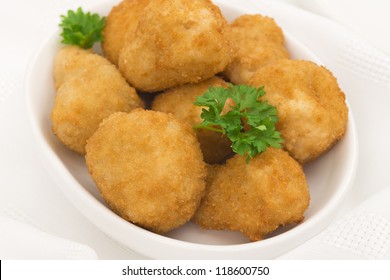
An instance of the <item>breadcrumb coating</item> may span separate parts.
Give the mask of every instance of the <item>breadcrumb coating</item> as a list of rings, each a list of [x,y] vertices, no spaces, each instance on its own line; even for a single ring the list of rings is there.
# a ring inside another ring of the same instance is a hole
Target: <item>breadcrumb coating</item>
[[[265,152],[255,157],[247,164],[245,157],[237,155],[227,161],[225,165],[218,165],[210,166],[206,186],[206,194],[194,217],[194,221],[203,228],[207,229],[240,231],[252,241],[260,240],[279,227],[289,224],[300,223],[304,218],[304,213],[309,206],[310,196],[308,186],[301,165],[292,158],[283,149],[268,148]]]
[[[348,116],[348,108],[345,101],[345,96],[338,84],[336,79],[330,71],[324,67],[309,61],[289,60],[282,60],[261,69],[255,73],[249,83],[255,86],[264,86],[266,94],[262,97],[277,108],[279,121],[276,125],[277,130],[280,132],[284,140],[284,147],[294,158],[303,163],[313,160],[332,147],[338,140],[342,138],[347,128]]]
[[[151,0],[141,16],[134,36],[126,41],[119,58],[119,68],[130,84],[139,90],[147,92],[156,92],[188,83],[196,83],[207,79],[224,70],[227,65],[231,60],[233,50],[231,46],[227,23],[217,6],[208,0],[196,0],[192,1],[180,0]]]
[[[99,55],[84,51],[76,47],[67,47],[59,53],[60,58],[57,59],[55,78],[59,86],[56,93],[55,102],[51,115],[52,125],[52,129],[54,133],[65,146],[74,151],[81,154],[85,154],[85,146],[88,139],[95,131],[102,120],[117,111],[128,112],[136,108],[145,106],[143,102],[136,93],[135,89],[131,87],[121,75],[115,66]]]
[[[145,7],[149,4],[150,0],[124,0],[112,8],[106,19],[106,22],[103,31],[103,38],[102,47],[106,58],[116,65],[118,65],[119,54],[128,37],[132,37],[137,27],[139,19]]]
[[[229,85],[225,81],[218,77],[214,77],[203,82],[195,84],[189,84],[171,89],[166,91],[155,98],[152,104],[152,109],[155,110],[173,114],[177,118],[187,122],[192,126],[202,123],[202,119],[200,116],[202,112],[202,107],[196,106],[192,103],[196,101],[196,97],[202,95],[212,86],[216,87],[219,86],[227,87]],[[220,133],[203,129],[196,129],[195,131],[206,163],[212,164],[221,162],[233,153],[231,147],[231,141],[224,135]]]
[[[272,18],[257,14],[255,15],[242,15],[236,19],[230,24],[233,44],[236,49],[236,53],[233,60],[223,73],[226,78],[234,84],[246,84],[254,73],[262,67],[281,59],[285,59],[289,58],[289,53],[285,46],[285,41],[283,31]]]
[[[116,113],[105,119],[96,132],[89,140],[86,149],[86,162],[91,175],[106,202],[116,213],[125,219],[140,226],[159,233],[167,232],[185,223],[191,219],[204,194],[205,187],[206,167],[203,161],[201,151],[192,128],[187,124],[176,119],[170,114],[159,112],[138,109],[128,113]]]
[[[94,68],[103,65],[112,65],[109,61],[100,55],[93,53],[92,49],[83,49],[77,46],[69,45],[60,49],[56,56],[54,66],[54,76],[56,89],[58,89],[65,81],[74,76],[77,72],[82,71],[93,71]]]

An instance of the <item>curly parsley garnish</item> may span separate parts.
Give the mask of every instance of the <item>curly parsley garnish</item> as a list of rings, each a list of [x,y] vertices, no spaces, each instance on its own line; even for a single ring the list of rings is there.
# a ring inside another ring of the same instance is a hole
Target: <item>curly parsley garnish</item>
[[[280,148],[283,141],[279,132],[274,128],[277,121],[277,109],[266,102],[260,101],[259,98],[265,94],[263,87],[257,88],[245,85],[240,85],[234,86],[232,85],[227,88],[219,87],[210,87],[208,91],[202,96],[198,96],[196,100],[193,104],[204,107],[201,114],[203,120],[201,124],[194,126],[195,129],[206,129],[226,134],[232,143],[232,148],[235,153],[242,155],[247,155],[247,163],[254,157],[264,151],[270,146]],[[230,110],[226,114],[222,114],[225,104],[228,99],[233,99],[235,106],[230,106]]]
[[[101,17],[97,14],[91,14],[90,12],[84,13],[81,8],[78,8],[76,12],[69,10],[66,16],[61,14],[62,22],[58,25],[63,28],[61,35],[64,38],[61,42],[65,44],[76,45],[81,47],[85,49],[91,48],[95,42],[99,42],[102,41],[102,32],[105,22],[105,17]]]

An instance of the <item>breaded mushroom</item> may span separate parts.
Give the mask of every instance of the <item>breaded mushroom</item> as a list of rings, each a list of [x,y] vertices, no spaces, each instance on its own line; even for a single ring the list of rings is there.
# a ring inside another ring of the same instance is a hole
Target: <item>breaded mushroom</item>
[[[119,56],[119,68],[129,83],[138,90],[148,92],[156,92],[188,83],[196,83],[207,79],[224,70],[230,61],[233,52],[230,41],[227,22],[218,8],[209,0],[151,0],[140,17],[136,31],[133,37],[127,39]]]
[[[202,95],[212,86],[216,87],[219,86],[227,87],[229,85],[225,81],[218,77],[214,77],[203,82],[195,84],[189,84],[169,90],[157,96],[152,103],[152,109],[154,110],[173,114],[177,118],[186,122],[193,126],[201,123],[202,121],[201,116],[202,108],[193,104],[196,100],[196,97]],[[220,133],[203,129],[196,129],[195,131],[203,154],[205,162],[211,164],[218,163],[222,161],[232,154],[231,143],[228,138]]]
[[[106,58],[116,65],[118,65],[119,54],[122,48],[127,37],[129,36],[131,37],[135,31],[138,24],[138,20],[142,13],[145,7],[149,4],[150,0],[124,0],[112,8],[106,19],[106,22],[103,31],[103,38],[102,47]]]
[[[77,46],[69,45],[60,49],[55,58],[54,69],[54,75],[56,90],[69,78],[75,75],[78,71],[82,71],[89,70],[91,71],[98,66],[103,65],[110,65],[111,63],[106,59],[100,55],[93,52],[92,49],[83,49]]]
[[[288,60],[283,60],[265,67],[255,73],[249,83],[254,86],[263,86],[266,93],[262,98],[269,101],[269,103],[277,108],[279,121],[276,125],[277,130],[280,132],[284,140],[283,146],[294,158],[303,163],[313,160],[332,147],[338,140],[342,138],[346,130],[348,119],[348,108],[345,101],[345,96],[332,73],[324,67],[308,61]]]
[[[237,155],[227,161],[225,165],[215,165],[210,167],[206,185],[206,194],[194,217],[194,221],[203,228],[208,229],[238,231],[242,233],[252,241],[261,240],[280,226],[298,223],[304,219],[304,214],[309,205],[310,197],[308,186],[301,165],[292,158],[283,149],[269,148],[266,151],[255,157],[248,164],[245,157]]]
[[[205,187],[206,167],[203,161],[201,151],[192,128],[187,124],[176,119],[170,114],[159,112],[138,109],[128,113],[116,113],[104,120],[94,135],[89,139],[86,149],[86,162],[90,173],[105,201],[116,213],[125,219],[142,227],[158,233],[166,232],[182,225],[191,219],[198,206],[204,194]]]
[[[243,15],[234,20],[230,25],[231,29],[233,44],[236,49],[236,53],[233,60],[226,69],[223,74],[228,80],[234,84],[246,84],[249,80],[253,73],[262,67],[281,59],[285,59],[289,58],[289,53],[285,46],[285,41],[283,31],[272,18],[257,14],[255,15]]]
[[[69,53],[67,48],[65,51],[70,55],[70,59],[75,61],[67,64],[66,60],[63,56],[61,61],[61,66],[68,65],[56,73],[57,83],[60,76],[62,81],[57,89],[54,106],[51,115],[52,125],[52,129],[55,134],[66,147],[81,154],[85,154],[85,146],[88,139],[95,131],[98,127],[100,122],[111,114],[119,111],[128,112],[136,108],[144,106],[143,102],[137,94],[134,88],[131,87],[121,75],[115,66],[102,57],[98,55],[87,52],[80,51],[80,54]],[[62,70],[71,68],[72,69],[63,73]],[[60,51],[60,56],[65,54]],[[74,60],[76,56],[78,61]],[[88,62],[88,65],[83,65]],[[87,62],[82,61],[86,59]]]

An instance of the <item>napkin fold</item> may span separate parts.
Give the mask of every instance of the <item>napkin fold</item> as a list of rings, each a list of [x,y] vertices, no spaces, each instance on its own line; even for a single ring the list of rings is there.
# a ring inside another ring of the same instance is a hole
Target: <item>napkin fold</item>
[[[347,27],[352,31],[359,35],[366,41],[370,42],[372,45],[388,55],[390,55],[390,30],[382,27],[390,26],[390,17],[388,17],[388,11],[390,7],[390,1],[374,0],[369,1],[363,0],[313,0],[309,1],[305,0],[295,0],[297,5],[305,9],[327,17],[336,21]],[[376,32],[376,30],[381,30],[381,32]],[[350,11],[353,7],[353,12]]]
[[[381,191],[370,197],[337,221],[320,234],[284,255],[280,256],[278,259],[374,259],[390,259],[390,187],[386,187]]]
[[[24,215],[10,209],[2,208],[0,211],[0,259],[16,259],[65,260],[79,260],[83,259],[88,260],[92,260],[97,259],[97,255],[95,251],[88,246],[75,242],[54,236],[40,229],[30,220]]]

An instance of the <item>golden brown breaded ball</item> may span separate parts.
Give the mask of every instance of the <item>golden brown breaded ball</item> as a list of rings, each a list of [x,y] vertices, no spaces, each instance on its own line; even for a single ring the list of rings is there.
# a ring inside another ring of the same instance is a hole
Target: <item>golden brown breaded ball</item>
[[[156,92],[188,83],[196,83],[207,79],[222,71],[230,61],[233,51],[231,46],[227,23],[220,11],[210,0],[151,0],[139,19],[138,26],[133,37],[127,39],[119,57],[119,68],[129,83],[137,89],[147,92]]]
[[[54,76],[56,89],[58,89],[66,80],[74,75],[77,71],[88,69],[92,69],[100,65],[109,65],[111,64],[108,60],[101,56],[95,53],[93,53],[92,49],[87,49],[87,50],[77,46],[70,45],[64,47],[60,49],[55,58],[54,69]]]
[[[207,229],[240,231],[252,241],[260,240],[279,227],[284,225],[298,223],[304,219],[304,213],[309,206],[310,196],[308,186],[301,165],[281,149],[269,148],[266,151],[255,157],[247,164],[246,157],[237,155],[227,161],[225,165],[211,166],[207,180],[206,193],[194,217],[194,221],[203,228]]]
[[[307,162],[316,158],[333,146],[333,144],[343,137],[346,130],[348,119],[348,108],[345,101],[345,96],[332,73],[324,67],[316,65],[315,63],[307,61],[289,60],[283,60],[260,69],[252,78],[249,83],[254,86],[263,86],[266,93],[262,98],[269,101],[269,103],[277,108],[279,121],[277,122],[276,127],[281,134],[284,140],[284,148],[296,159],[302,163]]]
[[[285,59],[289,58],[289,54],[285,46],[285,41],[283,31],[272,18],[256,14],[258,15],[243,15],[239,17],[230,24],[232,35],[233,44],[236,49],[236,54],[233,60],[224,71],[224,76],[234,84],[246,84],[249,80],[253,73],[262,67],[281,59]]]
[[[193,126],[201,123],[202,119],[200,116],[202,111],[202,107],[196,106],[192,103],[196,101],[196,97],[202,95],[212,86],[216,87],[219,86],[227,87],[229,85],[225,81],[218,77],[214,77],[203,82],[195,84],[189,84],[171,89],[157,96],[152,103],[152,109],[154,110],[173,114],[177,118],[186,122]],[[195,131],[203,153],[205,162],[211,164],[218,163],[222,161],[232,154],[231,143],[228,138],[220,133],[203,129],[196,129]]]
[[[135,89],[128,85],[126,81],[113,64],[101,65],[92,69],[87,68],[79,71],[71,77],[68,78],[59,88],[56,94],[54,107],[51,115],[53,132],[67,147],[81,154],[85,154],[85,146],[88,139],[95,131],[98,127],[100,122],[111,114],[118,111],[128,112],[137,107],[143,107],[143,102],[136,93]]]
[[[204,194],[205,186],[206,169],[199,146],[192,128],[187,124],[176,119],[170,114],[159,112],[138,109],[128,113],[116,113],[104,120],[94,135],[89,139],[86,149],[86,162],[91,175],[104,199],[116,213],[125,219],[140,226],[158,233],[166,232],[178,227],[191,219],[199,204]]]
[[[103,38],[102,47],[106,58],[116,65],[118,65],[118,60],[120,51],[122,48],[127,37],[132,35],[135,31],[138,24],[138,20],[144,9],[148,4],[151,0],[122,0],[118,5],[114,6],[106,18],[106,22],[103,31]]]

